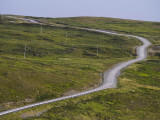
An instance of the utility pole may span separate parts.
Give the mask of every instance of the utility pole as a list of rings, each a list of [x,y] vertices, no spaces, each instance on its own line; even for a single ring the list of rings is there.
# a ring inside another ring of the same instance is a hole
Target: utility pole
[[[26,45],[25,43],[24,52],[24,58],[26,58]]]
[[[98,47],[99,47],[97,43],[97,55],[98,57],[99,52],[99,48]]]
[[[3,18],[3,14],[1,16],[3,21],[4,16]]]
[[[66,41],[67,43],[68,37],[66,33],[66,38],[65,43],[66,45]]]
[[[42,33],[42,24],[41,26],[41,35]]]

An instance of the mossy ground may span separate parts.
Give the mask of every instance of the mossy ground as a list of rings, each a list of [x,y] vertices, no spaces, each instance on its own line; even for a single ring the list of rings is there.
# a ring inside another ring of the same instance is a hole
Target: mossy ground
[[[128,70],[132,70],[135,71],[135,67],[136,67],[136,71],[140,71],[142,66],[144,66],[145,67],[147,62],[151,63],[147,66],[154,67],[155,69],[148,70],[151,72],[154,72],[156,69],[158,73],[159,71],[159,67],[155,65],[154,60],[153,62],[147,61],[145,63],[141,62],[134,65],[134,67],[132,66],[126,69],[118,80],[120,84],[119,85],[117,89],[109,89],[83,96],[58,102],[43,106],[30,109],[17,113],[11,114],[3,118],[7,118],[30,120],[51,120],[49,119],[58,120],[72,120],[70,119],[77,120],[107,120],[111,119],[115,120],[119,119],[120,120],[128,120],[132,119],[137,120],[158,120],[160,116],[159,114],[160,110],[160,89],[158,86],[154,86],[150,85],[146,82],[145,84],[137,83],[142,81],[140,80],[135,79],[132,77],[128,77]],[[50,109],[46,112],[44,113],[42,112],[46,110],[44,109]],[[141,79],[146,79],[145,76],[142,76]],[[156,78],[158,79],[154,79],[154,81],[158,81],[160,79]],[[147,69],[143,72],[147,72],[148,71]],[[36,116],[36,115],[40,115],[41,116]],[[138,65],[141,64],[141,66]]]
[[[101,74],[107,69],[109,69],[113,65],[118,62],[133,58],[135,57],[135,46],[139,44],[138,40],[121,36],[110,35],[93,32],[82,30],[78,30],[70,28],[64,27],[66,28],[52,27],[54,26],[27,23],[23,23],[23,21],[8,17],[4,17],[4,19],[0,21],[0,61],[1,65],[0,70],[0,82],[1,86],[0,91],[0,111],[35,102],[59,97],[68,94],[72,91],[73,92],[77,92],[92,88],[98,86],[101,82]],[[24,59],[24,57],[25,46],[26,44],[26,54]],[[97,44],[98,46],[98,57],[97,54]],[[41,25],[42,27],[42,35],[41,32]]]
[[[118,89],[109,89],[105,90],[79,97],[58,102],[29,109],[8,115],[2,116],[2,119],[13,119],[20,120],[22,119],[29,120],[33,119],[38,120],[51,120],[49,119],[58,120],[107,120],[111,119],[118,120],[128,120],[132,119],[137,120],[158,120],[160,117],[160,104],[159,69],[159,54],[154,54],[154,55],[150,53],[150,56],[147,61],[140,62],[133,65],[129,67],[125,70],[118,79]],[[146,22],[115,19],[105,18],[77,18],[47,19],[43,18],[46,21],[52,23],[57,23],[69,25],[86,27],[102,29],[114,30],[119,32],[142,36],[148,38],[155,45],[159,45],[159,23]],[[94,56],[87,54],[89,56],[83,56],[83,59],[78,57],[73,61],[78,64],[86,62],[88,66],[92,63],[90,61],[95,62],[91,65],[98,65],[99,70],[98,74],[105,70],[104,65],[109,68],[114,64],[123,60],[129,59],[124,56],[121,56],[122,51],[113,48],[118,48],[116,41],[116,39],[122,39],[117,36],[117,38],[113,40],[115,42],[108,41],[103,45],[106,46],[111,43],[112,43],[109,49],[113,51],[109,54],[103,53],[101,57]],[[57,60],[63,60],[63,62],[68,63],[67,65],[72,66],[72,64],[69,64],[72,60],[67,53],[67,57],[61,57]],[[97,46],[96,39],[100,40],[100,38],[104,35],[99,33],[98,34],[94,33],[95,35],[89,43],[95,38],[93,46]],[[136,55],[130,48],[130,51],[127,57]],[[44,64],[48,64],[48,60],[42,60],[43,56],[40,61]],[[121,46],[120,48],[126,50],[130,44],[128,43],[125,47]],[[89,72],[93,70],[93,66],[91,68],[87,66]],[[89,53],[96,54],[95,52],[88,50]],[[86,66],[84,66],[82,70],[86,70]],[[133,43],[131,43],[132,49],[134,47]],[[90,84],[90,77],[88,77],[89,82]],[[116,36],[111,36],[112,39]],[[41,20],[42,18],[35,18]],[[80,82],[76,84],[79,86]],[[127,38],[128,42],[131,42]],[[58,62],[59,65],[62,62]],[[96,67],[94,70],[98,70]],[[55,62],[54,60],[51,64]],[[72,69],[76,67],[71,67]],[[99,79],[98,77],[94,79]],[[80,56],[81,54],[77,55]],[[44,111],[49,110],[46,112]]]
[[[150,40],[153,44],[160,44],[160,40],[159,42],[160,36],[160,22],[155,22],[139,21],[133,20],[117,19],[113,18],[97,17],[72,17],[70,18],[53,18],[55,19],[49,18],[36,18],[34,19],[39,19],[43,21],[46,21],[50,23],[62,24],[71,26],[82,27],[98,29],[105,30],[110,30],[115,31],[119,33],[124,33],[128,34],[141,36],[146,38]]]

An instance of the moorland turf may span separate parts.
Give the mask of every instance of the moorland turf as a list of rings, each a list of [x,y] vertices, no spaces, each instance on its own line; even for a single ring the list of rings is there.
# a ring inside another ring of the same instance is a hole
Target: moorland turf
[[[1,71],[0,69],[1,78],[0,82],[4,87],[4,91],[11,91],[6,87],[12,81],[13,90],[17,91],[16,95],[20,95],[22,90],[24,94],[15,100],[14,94],[9,94],[10,97],[5,98],[5,94],[1,94],[4,98],[0,100],[2,104],[5,101],[18,101],[27,98],[32,98],[33,102],[69,94],[87,89],[95,86],[101,83],[100,79],[101,79],[100,73],[109,68],[115,64],[135,57],[135,46],[140,44],[136,39],[105,34],[72,29],[68,27],[66,28],[51,27],[43,24],[43,29],[44,33],[40,35],[40,26],[26,23],[20,24],[21,21],[15,20],[16,24],[12,23],[8,24],[7,20],[0,23],[3,34],[0,33],[1,46],[5,46],[1,49]],[[125,70],[118,79],[118,87],[115,89],[109,89],[71,99],[66,100],[29,109],[20,112],[7,115],[2,117],[2,119],[21,119],[30,120],[34,119],[39,120],[48,120],[52,119],[57,120],[106,120],[110,119],[115,120],[128,120],[132,119],[139,120],[158,120],[160,117],[160,78],[159,70],[160,71],[159,49],[154,50],[154,46],[160,46],[160,23],[156,22],[150,22],[127,20],[108,18],[84,17],[66,18],[33,18],[52,24],[61,24],[69,26],[84,27],[108,30],[145,37],[151,41],[152,45],[149,49],[149,56],[147,60],[132,65]],[[26,59],[23,58],[24,46],[25,42],[28,45]],[[29,87],[24,88],[26,89],[17,88],[18,85],[25,86],[26,82]],[[99,55],[96,54],[96,47],[98,43],[99,49]],[[65,37],[67,32],[68,37],[67,42]],[[34,91],[27,94],[27,90]],[[17,79],[12,76],[16,73]],[[23,79],[18,79],[18,76],[22,76]],[[28,96],[32,94],[34,97]],[[19,33],[22,35],[15,35]],[[21,74],[17,71],[20,70]],[[47,110],[47,112],[42,113]]]

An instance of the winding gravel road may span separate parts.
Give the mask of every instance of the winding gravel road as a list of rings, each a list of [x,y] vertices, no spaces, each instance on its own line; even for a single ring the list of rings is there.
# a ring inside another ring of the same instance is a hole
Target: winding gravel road
[[[66,99],[73,98],[79,96],[85,95],[91,93],[102,90],[109,88],[116,88],[117,83],[117,79],[116,79],[120,74],[121,70],[134,63],[140,61],[145,60],[147,56],[147,49],[151,44],[148,40],[142,37],[131,35],[124,34],[120,34],[113,32],[101,30],[93,29],[84,28],[80,28],[80,29],[87,30],[91,31],[104,33],[106,34],[121,35],[125,36],[132,37],[136,38],[142,42],[143,44],[142,46],[138,46],[137,49],[137,58],[129,61],[120,63],[111,68],[109,71],[105,72],[103,77],[103,81],[102,85],[94,89],[90,90],[89,90],[75,94],[58,98],[53,99],[40,102],[32,104],[17,108],[9,110],[2,112],[0,112],[0,116],[11,113],[15,112],[29,108],[37,106],[54,102],[59,101]],[[33,23],[39,23],[36,21],[31,19],[27,19],[19,18]]]

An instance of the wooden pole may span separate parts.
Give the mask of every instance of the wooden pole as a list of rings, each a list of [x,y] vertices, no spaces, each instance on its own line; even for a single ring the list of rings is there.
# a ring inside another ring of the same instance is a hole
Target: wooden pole
[[[41,27],[41,35],[43,31],[42,30],[42,24]]]
[[[99,48],[98,47],[99,47],[97,43],[97,56],[99,55]]]
[[[3,21],[4,18],[3,15],[1,15]]]
[[[25,43],[24,52],[24,58],[26,58],[26,45]]]
[[[67,43],[68,37],[66,33],[66,38],[65,43],[66,45],[66,41]]]

